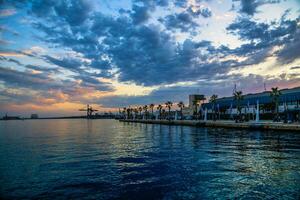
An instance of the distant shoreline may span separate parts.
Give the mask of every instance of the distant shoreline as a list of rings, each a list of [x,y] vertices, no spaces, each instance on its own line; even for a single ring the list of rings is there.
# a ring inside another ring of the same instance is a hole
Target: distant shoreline
[[[19,117],[13,118],[9,118],[7,119],[1,118],[0,121],[6,121],[19,120],[17,121],[24,120],[37,120],[54,119],[87,119],[87,117],[85,116],[67,116],[65,117],[47,117],[31,118],[23,118]],[[115,116],[114,115],[102,116],[104,115],[100,115],[98,116],[94,116],[91,118],[88,119],[115,119]]]

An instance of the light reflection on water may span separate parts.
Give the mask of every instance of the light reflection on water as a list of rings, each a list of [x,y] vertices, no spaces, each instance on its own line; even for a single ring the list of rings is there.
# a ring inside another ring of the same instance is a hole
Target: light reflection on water
[[[19,198],[48,199],[55,197],[97,199],[230,199],[234,198],[273,199],[300,199],[300,134],[284,132],[266,132],[228,129],[213,129],[177,126],[172,126],[122,123],[112,120],[74,120],[67,120],[0,121],[0,188],[1,196],[5,198]]]

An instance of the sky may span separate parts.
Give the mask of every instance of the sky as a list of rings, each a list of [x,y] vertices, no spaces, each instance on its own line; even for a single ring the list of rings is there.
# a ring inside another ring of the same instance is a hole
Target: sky
[[[27,117],[32,113],[37,113],[41,116],[62,116],[83,114],[77,110],[89,103],[102,112],[109,111],[117,111],[119,107],[152,104],[162,104],[167,101],[188,103],[188,94],[199,93],[208,96],[216,94],[220,97],[232,95],[234,86],[245,94],[264,91],[265,86],[268,91],[271,87],[288,88],[300,86],[300,0],[120,0],[0,0],[0,116],[7,114]]]

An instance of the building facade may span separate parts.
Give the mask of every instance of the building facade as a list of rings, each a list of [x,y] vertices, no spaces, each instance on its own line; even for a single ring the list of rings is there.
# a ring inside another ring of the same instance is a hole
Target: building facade
[[[244,95],[241,101],[239,102],[241,107],[241,114],[255,114],[257,106],[259,104],[259,113],[266,116],[270,115],[275,112],[275,107],[274,102],[271,96],[271,91],[266,91],[261,93],[249,94]],[[278,112],[282,115],[287,115],[288,118],[299,118],[300,112],[300,87],[289,89],[284,89],[280,90],[281,94],[278,99]],[[237,106],[237,102],[232,95],[231,97],[225,97],[217,99],[215,104],[209,103],[204,103],[202,106],[203,109],[207,109],[208,113],[215,113],[215,112],[227,115],[235,115],[238,113]]]

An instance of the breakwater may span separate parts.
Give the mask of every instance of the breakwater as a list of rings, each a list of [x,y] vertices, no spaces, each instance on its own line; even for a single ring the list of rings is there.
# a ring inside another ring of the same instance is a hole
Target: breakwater
[[[210,127],[231,128],[248,129],[269,130],[273,130],[294,131],[298,131],[300,134],[300,124],[286,124],[279,122],[265,121],[257,122],[253,121],[240,123],[236,123],[233,121],[224,121],[226,120],[213,121],[207,120],[209,121],[193,120],[152,120],[132,119],[122,119],[118,121],[124,122],[141,123],[153,124],[172,125],[192,126],[203,127]]]

